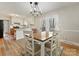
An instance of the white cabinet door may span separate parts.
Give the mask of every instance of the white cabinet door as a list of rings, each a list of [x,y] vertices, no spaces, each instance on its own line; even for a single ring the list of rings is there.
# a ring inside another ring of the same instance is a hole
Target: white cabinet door
[[[16,40],[23,39],[24,37],[23,30],[18,30],[20,29],[16,30]]]

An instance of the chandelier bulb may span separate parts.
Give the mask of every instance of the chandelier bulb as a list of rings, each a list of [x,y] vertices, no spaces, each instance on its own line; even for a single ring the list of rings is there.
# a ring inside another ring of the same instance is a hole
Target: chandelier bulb
[[[38,5],[38,2],[33,3],[36,5]]]
[[[32,4],[32,2],[29,3]]]

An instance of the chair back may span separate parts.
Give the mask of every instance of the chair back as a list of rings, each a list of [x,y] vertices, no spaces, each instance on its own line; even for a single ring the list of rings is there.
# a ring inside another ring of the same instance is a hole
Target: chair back
[[[29,51],[28,52],[32,53],[33,56],[34,54],[34,45],[33,32],[31,31],[24,31],[24,34],[26,42],[25,48]]]

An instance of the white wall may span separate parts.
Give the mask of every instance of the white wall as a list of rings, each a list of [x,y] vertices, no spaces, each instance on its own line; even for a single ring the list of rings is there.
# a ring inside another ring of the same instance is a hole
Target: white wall
[[[60,31],[61,29],[63,33],[64,31],[63,35],[64,33],[63,37],[64,35],[64,40],[71,42],[73,42],[75,45],[75,43],[79,45],[79,6],[70,6],[72,7],[61,8],[63,9],[58,9],[54,11],[49,12],[46,14],[42,16],[44,17],[39,17],[37,22],[37,26],[39,26],[40,28],[41,24],[41,20],[45,19],[47,17],[52,17],[54,15],[58,15],[59,19]]]
[[[34,24],[34,20],[33,16],[26,16],[25,21],[29,22],[27,23],[30,24]]]

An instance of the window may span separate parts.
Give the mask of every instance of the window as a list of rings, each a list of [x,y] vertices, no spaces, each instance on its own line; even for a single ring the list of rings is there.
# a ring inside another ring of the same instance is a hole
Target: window
[[[52,17],[48,17],[44,19],[46,20],[42,20],[42,31],[50,31],[50,32],[54,30],[59,30],[59,27],[58,16],[56,15]]]
[[[42,31],[45,31],[46,29],[46,24],[45,20],[43,20],[42,25]]]
[[[55,29],[54,19],[55,18],[49,18],[49,31],[53,31],[54,27]]]

